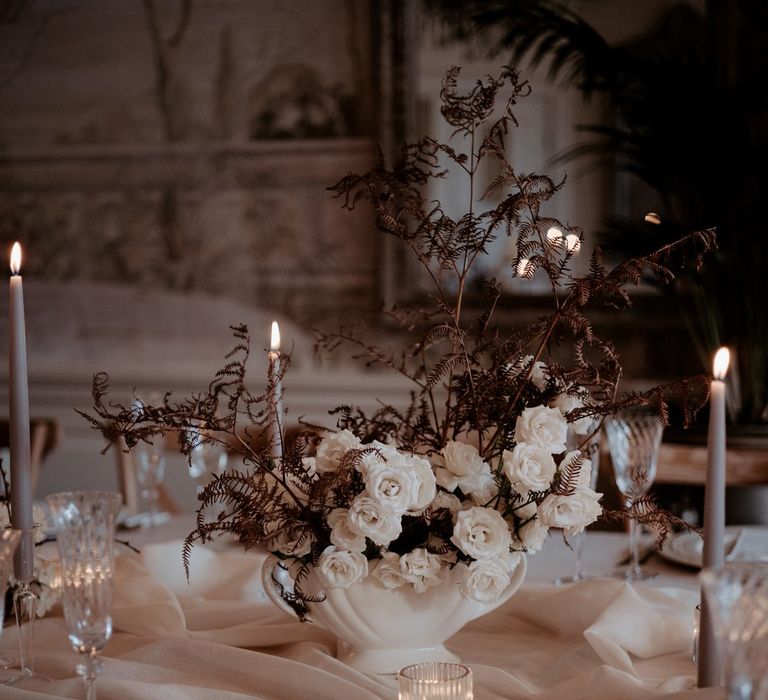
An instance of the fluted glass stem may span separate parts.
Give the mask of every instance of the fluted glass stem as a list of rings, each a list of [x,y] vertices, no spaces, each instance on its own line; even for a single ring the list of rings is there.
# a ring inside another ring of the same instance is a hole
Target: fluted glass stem
[[[86,691],[86,700],[96,700],[96,692],[95,681],[101,669],[102,664],[98,658],[98,651],[92,648],[84,657],[84,662],[77,666],[77,672],[83,679]]]

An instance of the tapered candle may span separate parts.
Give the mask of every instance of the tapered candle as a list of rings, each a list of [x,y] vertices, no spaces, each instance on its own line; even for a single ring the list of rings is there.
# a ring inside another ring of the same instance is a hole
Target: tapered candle
[[[282,397],[281,364],[280,350],[281,346],[281,338],[278,323],[273,320],[271,328],[271,335],[270,350],[268,354],[269,364],[269,378],[272,388],[272,392],[269,398],[270,404],[270,424],[269,435],[273,457],[282,457],[282,432],[284,428],[284,415]]]
[[[703,561],[703,568],[717,568],[723,566],[725,561],[724,542],[725,521],[726,441],[726,387],[724,379],[727,372],[730,358],[728,349],[723,347],[718,350],[714,359],[711,389],[708,440],[708,456],[705,493]],[[713,621],[706,602],[702,595],[699,632],[698,675],[698,687],[720,686],[722,667],[722,651],[715,635]]]
[[[25,323],[22,278],[20,274],[21,262],[21,247],[17,241],[13,246],[10,259],[11,271],[9,301],[9,375],[10,391],[9,395],[10,435],[11,507],[12,527],[23,531],[15,556],[15,576],[19,581],[30,582],[34,575],[34,554],[29,404]]]

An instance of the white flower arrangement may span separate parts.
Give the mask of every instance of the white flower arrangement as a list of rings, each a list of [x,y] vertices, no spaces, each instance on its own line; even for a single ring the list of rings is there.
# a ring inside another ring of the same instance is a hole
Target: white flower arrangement
[[[371,344],[349,329],[317,334],[317,349],[331,351],[350,345],[356,358],[394,371],[414,382],[406,408],[384,405],[371,416],[351,407],[336,408],[338,432],[312,431],[291,445],[275,416],[276,378],[261,392],[250,392],[245,378],[251,338],[245,325],[232,328],[237,343],[205,392],[179,400],[167,394],[160,405],[137,408],[106,400],[109,380],[102,372],[93,378],[94,412],[81,414],[112,443],[119,434],[129,447],[172,431],[179,435],[182,452],[189,456],[200,442],[222,443],[242,457],[243,468],[219,475],[200,493],[200,517],[182,552],[188,574],[191,547],[225,533],[237,535],[245,548],[260,545],[297,567],[294,587],[282,596],[302,620],[321,597],[302,591],[302,579],[314,570],[326,589],[346,588],[368,578],[385,589],[410,588],[423,594],[458,571],[462,595],[482,603],[498,599],[524,555],[540,551],[551,527],[575,535],[599,517],[601,495],[591,488],[589,452],[604,417],[632,405],[652,405],[665,418],[668,398],[676,395],[688,423],[706,400],[697,390],[707,382],[695,378],[633,394],[620,394],[621,364],[612,345],[599,338],[585,314],[589,305],[618,311],[630,303],[625,286],[639,283],[646,270],[667,281],[674,278],[670,263],[680,257],[700,258],[715,246],[713,230],[695,232],[644,257],[608,268],[596,248],[582,277],[573,272],[572,259],[581,247],[554,245],[546,235],[552,226],[581,242],[582,232],[540,213],[562,186],[544,175],[517,172],[506,157],[505,136],[516,122],[512,109],[531,89],[512,67],[475,84],[467,94],[460,93],[457,67],[447,72],[440,95],[442,116],[463,145],[458,149],[429,137],[405,146],[391,167],[381,157],[367,174],[350,173],[329,189],[351,210],[363,201],[373,208],[377,229],[408,247],[427,276],[429,294],[416,305],[388,312],[407,340],[398,352]],[[480,280],[472,266],[501,235],[516,252],[508,273],[524,279],[538,274],[550,284],[554,306],[551,314],[511,329],[492,320],[503,289],[496,280]],[[445,159],[467,176],[469,203],[492,194],[496,206],[470,211],[453,220],[422,186],[445,173]],[[633,516],[667,529],[668,519],[646,502]],[[498,173],[484,194],[476,190],[484,160]],[[214,521],[204,520],[205,507],[226,502],[228,510]],[[478,291],[470,305],[469,289]]]
[[[569,535],[578,534],[601,515],[600,495],[590,488],[591,461],[578,450],[566,450],[569,434],[579,434],[584,424],[570,425],[565,415],[574,408],[573,402],[553,399],[551,405],[526,407],[517,419],[514,435],[516,444],[493,465],[486,462],[473,444],[450,439],[440,451],[422,456],[376,441],[364,445],[348,428],[325,436],[317,446],[317,472],[326,473],[351,468],[361,488],[346,506],[331,509],[326,516],[331,543],[320,555],[316,567],[325,588],[347,588],[370,576],[387,590],[408,586],[421,593],[440,583],[451,568],[460,567],[462,595],[481,602],[491,602],[501,596],[523,554],[539,552],[551,528],[559,528]],[[283,536],[270,541],[270,550],[283,558],[301,559],[310,553],[312,538],[306,536],[299,546],[295,538]],[[403,541],[404,521],[417,516],[427,522],[429,546],[415,538],[411,548]],[[539,370],[546,376],[546,365]]]

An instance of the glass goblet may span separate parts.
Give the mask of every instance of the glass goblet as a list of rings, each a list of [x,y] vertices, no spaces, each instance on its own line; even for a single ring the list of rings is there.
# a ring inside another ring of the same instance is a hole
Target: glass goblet
[[[720,568],[704,570],[700,575],[706,604],[712,616],[714,630],[723,643],[725,678],[729,698],[736,700],[766,700],[768,696],[768,618],[768,563],[731,562]]]
[[[76,671],[84,678],[87,700],[95,700],[94,682],[101,666],[98,655],[112,635],[111,609],[114,560],[115,519],[121,504],[121,494],[107,492],[65,492],[49,495],[47,499],[57,533],[57,541],[60,557],[61,592],[65,621],[73,648],[85,658]]]
[[[5,599],[12,568],[13,556],[21,534],[20,530],[7,528],[0,531],[0,635],[2,634],[3,628],[2,621],[5,616]],[[0,666],[6,669],[12,667],[15,663],[13,659],[0,656]]]
[[[220,475],[226,471],[229,456],[226,447],[218,441],[200,441],[191,451],[189,457],[189,473],[196,483],[196,493],[199,498],[205,487],[211,480],[212,476],[216,474]],[[207,519],[215,519],[218,511],[222,506],[218,504],[205,509],[205,515]]]
[[[663,426],[657,415],[644,408],[622,410],[606,421],[605,425],[616,483],[619,490],[625,499],[627,507],[631,507],[638,499],[647,494],[655,478],[659,451],[663,430]],[[642,571],[639,559],[639,549],[641,528],[635,519],[630,519],[629,524],[630,556],[630,567],[621,575],[630,580],[640,580],[656,575]]]
[[[221,474],[226,470],[228,462],[228,454],[226,448],[221,444],[214,442],[200,442],[191,450],[189,464],[189,474],[196,482],[196,488],[198,495],[210,480],[213,474]]]
[[[589,461],[590,467],[590,476],[589,485],[592,490],[596,489],[599,472],[599,459],[600,437],[599,432],[592,436],[576,435],[569,432],[566,444],[567,451],[579,449],[584,459]],[[576,583],[587,579],[594,575],[586,571],[583,564],[583,548],[586,537],[586,531],[582,530],[579,534],[567,537],[567,541],[574,555],[574,566],[573,573],[569,576],[560,576],[554,580],[555,585],[562,585],[570,583]]]
[[[159,521],[159,509],[160,487],[164,478],[166,462],[164,436],[155,436],[153,444],[139,443],[131,449],[135,457],[135,470],[137,483],[140,489],[142,498],[146,502],[148,515],[147,524],[150,528]]]

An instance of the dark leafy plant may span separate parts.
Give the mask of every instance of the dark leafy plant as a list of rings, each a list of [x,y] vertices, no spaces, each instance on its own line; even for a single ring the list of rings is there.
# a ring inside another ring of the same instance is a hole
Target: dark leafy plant
[[[717,226],[721,251],[711,258],[702,274],[685,274],[667,290],[675,291],[703,365],[708,371],[715,348],[727,343],[737,359],[729,412],[737,422],[756,424],[768,421],[768,317],[762,305],[768,238],[758,233],[763,229],[762,193],[768,188],[768,172],[764,166],[768,152],[765,107],[768,100],[767,58],[768,4],[739,1],[708,4],[704,14],[686,2],[672,3],[644,35],[613,44],[565,3],[558,0],[425,0],[425,5],[439,17],[451,38],[476,43],[492,57],[503,56],[515,65],[527,57],[535,65],[547,61],[550,78],[609,98],[612,121],[579,127],[592,138],[560,155],[565,159],[586,158],[618,169],[650,187],[663,223],[656,227],[618,216],[609,222],[604,239],[606,252],[625,257],[641,255],[677,239],[686,229]]]

